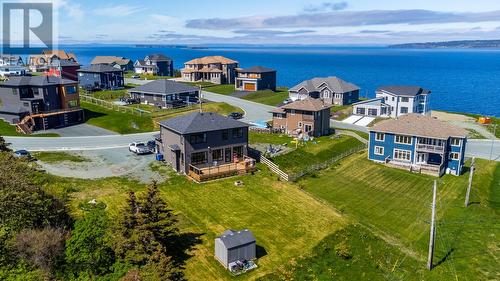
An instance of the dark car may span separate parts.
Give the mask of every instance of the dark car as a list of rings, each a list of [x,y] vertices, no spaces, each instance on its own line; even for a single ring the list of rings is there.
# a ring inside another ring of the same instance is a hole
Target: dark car
[[[19,158],[33,159],[32,158],[32,157],[30,153],[26,150],[18,150],[14,152],[14,157]]]
[[[229,114],[228,117],[236,120],[239,119],[243,118],[243,114],[242,114],[238,112],[233,112]]]
[[[146,145],[150,150],[150,151],[154,153],[158,152],[156,150],[156,141],[154,140],[150,140],[152,141],[148,141]]]

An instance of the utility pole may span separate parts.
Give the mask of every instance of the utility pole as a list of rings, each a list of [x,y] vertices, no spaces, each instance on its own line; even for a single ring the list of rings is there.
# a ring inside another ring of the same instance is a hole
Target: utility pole
[[[496,132],[497,124],[494,124],[493,137],[492,139],[490,151],[490,155],[489,159],[491,162],[492,158],[494,145],[496,137]]]
[[[433,258],[434,252],[435,232],[436,232],[435,227],[435,213],[436,205],[437,185],[436,180],[434,180],[433,191],[432,213],[430,232],[429,246],[428,259],[428,269],[431,270],[433,269]]]
[[[199,112],[202,113],[202,89],[201,85],[197,85],[199,86],[199,97],[198,95],[199,101]]]
[[[473,178],[473,176],[475,168],[475,158],[473,158],[471,162],[471,166],[470,170],[469,181],[467,190],[466,194],[465,203],[465,207],[468,207],[469,203],[471,187]]]

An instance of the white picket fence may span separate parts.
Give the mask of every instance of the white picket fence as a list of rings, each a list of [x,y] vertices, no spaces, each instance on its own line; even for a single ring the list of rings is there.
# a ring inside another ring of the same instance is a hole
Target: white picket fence
[[[139,115],[140,116],[149,115],[153,114],[149,111],[144,110],[137,108],[124,106],[115,104],[115,103],[93,97],[88,95],[82,94],[81,93],[80,98],[81,100],[87,102],[107,108],[113,110],[120,112],[135,114]]]
[[[278,165],[274,163],[270,160],[262,155],[260,157],[260,162],[268,166],[269,169],[276,174],[282,179],[286,181],[289,181],[289,175],[280,169]]]

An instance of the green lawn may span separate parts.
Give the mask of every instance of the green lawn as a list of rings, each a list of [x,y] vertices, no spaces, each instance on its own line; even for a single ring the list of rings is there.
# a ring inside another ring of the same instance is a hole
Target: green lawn
[[[288,88],[284,87],[278,87],[276,92],[269,90],[258,91],[253,93],[251,93],[243,97],[243,99],[253,101],[255,102],[273,106],[276,106],[281,103],[287,98],[288,98]]]
[[[85,157],[65,152],[36,152],[34,153],[33,154],[34,158],[43,162],[49,163],[70,162],[77,162],[75,163],[85,162],[89,161],[89,159]]]
[[[366,226],[372,231],[393,245],[397,245],[419,263],[414,273],[410,273],[401,280],[488,280],[499,279],[498,262],[500,255],[500,222],[498,218],[500,211],[500,163],[479,160],[471,197],[472,204],[468,209],[464,207],[464,196],[467,185],[468,173],[459,177],[448,175],[438,179],[437,228],[435,263],[439,265],[430,273],[426,271],[416,272],[424,267],[427,253],[430,210],[433,177],[412,173],[402,170],[390,168],[372,162],[366,159],[366,154],[357,154],[313,176],[299,181],[299,186],[320,199],[330,203],[342,213]]]
[[[272,273],[276,268],[296,256],[307,253],[327,235],[343,227],[346,221],[330,208],[315,200],[292,185],[274,180],[275,176],[265,169],[257,174],[237,177],[244,182],[244,187],[234,187],[235,177],[203,184],[190,183],[185,177],[169,173],[170,179],[159,186],[163,197],[180,217],[180,228],[182,232],[198,235],[201,241],[191,252],[192,257],[187,261],[185,273],[188,280],[231,280],[235,279],[214,259],[214,238],[227,229],[239,229],[248,228],[253,232],[257,240],[259,261],[259,268],[238,278],[240,280],[250,280]],[[63,179],[52,176],[46,182],[44,188],[50,192],[69,199],[70,208],[75,215],[81,214],[78,205],[93,199],[105,203],[111,216],[116,215],[124,205],[128,190],[143,191],[146,186],[120,178],[113,178],[98,180]]]
[[[203,88],[212,86],[217,85],[210,82],[201,81],[197,82],[193,82],[181,81],[181,83],[187,84],[192,86],[199,87],[201,86]]]
[[[314,142],[308,142],[303,145],[301,145],[296,149],[286,154],[278,156],[271,160],[278,165],[285,173],[297,173],[314,164],[319,164],[331,159],[345,151],[359,146],[363,143],[352,137],[348,136],[341,136],[337,138],[333,138],[329,136],[322,137],[316,138]]]
[[[235,86],[232,84],[222,84],[224,85],[219,85],[207,86],[203,87],[203,90],[210,92],[211,92],[224,95],[229,95],[235,92]]]
[[[252,144],[259,143],[272,144],[281,145],[285,144],[289,145],[293,138],[290,137],[284,134],[274,134],[258,133],[251,131],[249,133],[249,143]]]
[[[28,135],[16,132],[16,127],[2,120],[0,120],[0,136],[13,136],[34,137],[59,137],[60,135],[56,133],[43,133]]]
[[[125,78],[130,78],[135,75],[139,75],[141,80],[152,80],[165,79],[169,79],[174,77],[170,76],[161,76],[146,74],[137,74],[133,72],[129,71],[127,72],[125,72]]]
[[[127,134],[154,131],[154,124],[152,118],[149,116],[139,116],[134,114],[119,112],[86,102],[81,101],[81,106],[84,110],[84,114],[86,123],[110,130],[122,134]]]

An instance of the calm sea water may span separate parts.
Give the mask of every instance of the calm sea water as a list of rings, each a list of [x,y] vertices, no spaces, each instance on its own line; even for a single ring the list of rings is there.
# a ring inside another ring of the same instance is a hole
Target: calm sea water
[[[418,85],[432,90],[431,105],[433,109],[475,113],[487,115],[500,116],[500,50],[424,50],[392,49],[381,47],[215,47],[200,49],[170,48],[137,48],[133,46],[62,46],[67,50],[75,53],[81,63],[87,66],[95,55],[112,55],[128,57],[134,60],[141,58],[150,53],[162,53],[174,59],[175,68],[182,68],[183,62],[197,57],[211,55],[222,55],[239,61],[241,67],[260,65],[275,68],[278,72],[278,84],[290,87],[306,79],[314,77],[337,76],[356,84],[362,88],[361,93],[362,97],[374,97],[376,87],[384,85]]]

